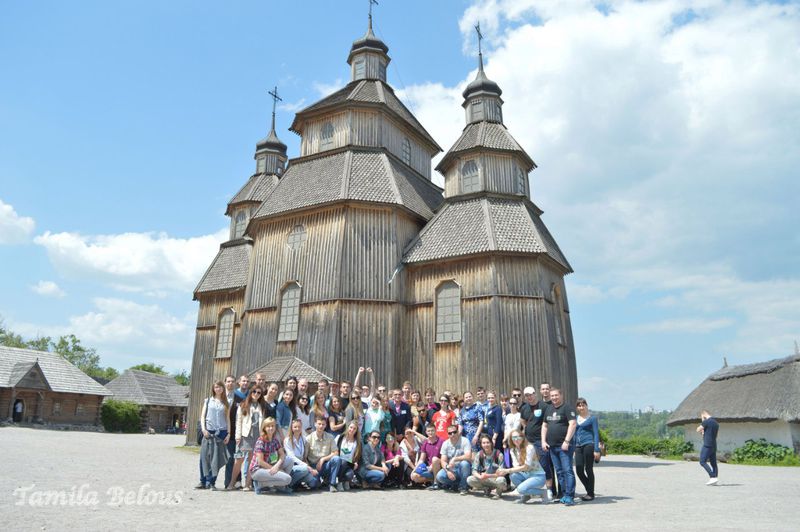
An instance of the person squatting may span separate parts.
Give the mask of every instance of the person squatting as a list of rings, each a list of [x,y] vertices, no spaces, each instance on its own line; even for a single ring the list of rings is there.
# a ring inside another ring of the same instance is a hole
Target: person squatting
[[[574,406],[565,404],[561,391],[544,382],[537,391],[532,387],[512,389],[508,395],[479,387],[459,395],[448,390],[438,395],[430,386],[421,392],[406,381],[399,390],[376,384],[372,368],[360,368],[353,383],[321,380],[313,394],[306,379],[290,377],[280,386],[256,373],[254,383],[244,374],[238,381],[232,376],[213,384],[210,396],[203,401],[198,430],[200,449],[200,481],[196,488],[215,490],[218,473],[225,466],[223,490],[292,494],[297,489],[337,492],[351,489],[420,488],[482,494],[498,499],[508,495],[523,504],[535,497],[545,503],[575,504],[575,473],[587,491],[580,499],[587,502],[595,498],[594,464],[600,460],[598,419],[589,412],[587,400],[579,398]]]

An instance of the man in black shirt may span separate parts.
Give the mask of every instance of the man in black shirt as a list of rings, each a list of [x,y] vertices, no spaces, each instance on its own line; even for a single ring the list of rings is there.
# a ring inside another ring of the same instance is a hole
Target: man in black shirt
[[[542,401],[537,401],[535,388],[529,386],[524,389],[523,394],[525,400],[522,404],[520,410],[522,427],[524,427],[526,439],[533,444],[537,454],[539,462],[545,472],[546,478],[546,484],[549,493],[552,497],[553,485],[553,467],[549,452],[543,451],[541,443],[541,430],[544,417],[544,409],[546,405]]]
[[[718,467],[716,458],[717,446],[717,437],[719,426],[718,422],[712,417],[708,411],[703,410],[701,414],[702,423],[697,427],[697,431],[703,436],[703,446],[700,453],[700,464],[710,477],[706,485],[715,485],[718,481]],[[710,465],[706,464],[710,461]]]
[[[558,478],[558,482],[564,494],[560,501],[566,505],[574,505],[575,478],[573,468],[574,443],[572,440],[575,433],[577,424],[574,408],[563,403],[560,390],[555,388],[550,391],[550,398],[552,403],[545,408],[545,417],[542,427],[542,447],[544,451],[550,451],[553,463]]]

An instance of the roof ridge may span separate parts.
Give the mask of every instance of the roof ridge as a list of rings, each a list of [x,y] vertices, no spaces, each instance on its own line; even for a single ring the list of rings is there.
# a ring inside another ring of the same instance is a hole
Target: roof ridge
[[[391,163],[385,153],[380,153],[379,156],[382,163],[383,168],[389,181],[390,185],[395,196],[396,202],[402,205],[406,204],[397,184],[396,179],[395,173],[391,167]]]
[[[379,99],[382,103],[386,104],[386,99],[384,91],[383,84],[381,83],[376,83],[376,88],[379,98]]]
[[[343,166],[343,170],[342,181],[340,189],[340,193],[339,200],[347,198],[350,188],[350,180],[352,175],[353,157],[353,152],[348,150],[345,154],[345,158]]]
[[[490,201],[485,197],[481,197],[480,200],[482,207],[487,226],[488,232],[487,237],[488,235],[489,245],[490,251],[496,251],[497,247],[494,224],[490,210]]]
[[[349,93],[346,99],[351,100],[355,98],[355,97],[365,85],[367,80],[360,80]]]
[[[432,228],[434,224],[451,205],[446,199],[442,204],[439,209],[423,227],[418,233],[405,247],[402,252],[402,256],[401,261],[404,262],[406,256],[428,231]]]

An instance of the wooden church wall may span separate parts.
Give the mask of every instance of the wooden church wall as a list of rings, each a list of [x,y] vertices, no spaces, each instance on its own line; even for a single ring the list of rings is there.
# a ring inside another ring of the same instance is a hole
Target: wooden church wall
[[[402,334],[409,348],[402,354],[402,365],[409,367],[413,383],[432,384],[437,391],[447,388],[460,392],[480,386],[506,391],[515,386],[536,385],[545,380],[562,388],[569,399],[577,396],[577,383],[571,334],[567,332],[567,346],[559,346],[555,336],[554,305],[545,299],[545,291],[554,282],[563,282],[559,274],[535,259],[501,255],[493,259],[479,258],[433,266],[415,267],[409,271],[409,300],[412,304],[407,311]],[[458,343],[435,343],[435,326],[434,303],[436,286],[442,281],[452,279],[462,286],[462,341]]]
[[[451,166],[445,173],[445,198],[460,194],[460,168],[469,160],[474,160],[478,166],[480,179],[480,190],[485,190],[510,194],[521,194],[517,185],[516,169],[519,162],[513,157],[500,154],[481,155],[465,153],[455,159]],[[528,193],[528,175],[525,174],[525,193],[530,197]]]
[[[386,147],[389,151],[402,161],[403,160],[403,143],[404,139],[408,138],[410,145],[410,157],[409,166],[428,179],[431,180],[431,157],[435,155],[435,152],[427,151],[417,139],[417,134],[411,132],[408,128],[393,120],[384,116],[381,122],[382,128],[382,145]]]

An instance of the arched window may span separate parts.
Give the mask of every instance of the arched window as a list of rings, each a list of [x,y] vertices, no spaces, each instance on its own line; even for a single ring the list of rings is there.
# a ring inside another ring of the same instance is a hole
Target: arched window
[[[409,138],[405,137],[402,143],[402,159],[405,164],[410,165],[411,159],[411,144]]]
[[[297,282],[292,282],[283,289],[281,296],[278,336],[278,341],[296,341],[298,336],[299,316],[299,308],[301,289]]]
[[[516,177],[516,183],[517,193],[524,195],[526,194],[526,187],[527,175],[523,169],[520,165],[515,165]]]
[[[462,189],[462,193],[468,193],[478,191],[480,187],[479,180],[478,166],[474,160],[469,160],[462,167],[462,174],[461,179]]]
[[[484,120],[484,103],[482,99],[477,99],[472,101],[472,121]]]
[[[238,238],[242,237],[246,228],[247,216],[246,211],[238,211],[235,216],[234,233],[233,238]]]
[[[306,231],[303,225],[295,225],[289,234],[287,238],[287,245],[290,249],[295,250],[299,249],[303,244],[307,237]]]
[[[215,357],[220,358],[230,357],[232,352],[233,342],[233,333],[235,313],[232,309],[228,308],[221,313],[218,320],[216,349],[215,353]]]
[[[566,342],[564,312],[563,300],[558,286],[554,284],[552,288],[551,296],[552,296],[554,307],[554,319],[557,344],[566,346]]]
[[[461,293],[460,286],[453,281],[447,281],[440,284],[436,292],[436,342],[457,342],[461,341]]]
[[[322,127],[321,132],[320,149],[323,150],[329,149],[333,147],[334,133],[334,125],[330,122],[326,122]]]

